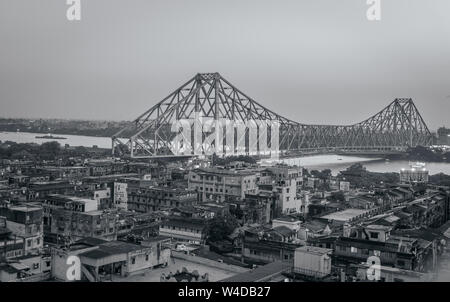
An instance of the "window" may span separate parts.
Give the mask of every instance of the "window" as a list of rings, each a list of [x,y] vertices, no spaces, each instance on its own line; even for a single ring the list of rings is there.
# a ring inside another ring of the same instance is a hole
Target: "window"
[[[32,243],[32,240],[30,239],[28,240],[27,241],[27,247],[31,247]]]
[[[145,261],[148,261],[149,260],[149,256],[148,253],[145,257]]]
[[[379,233],[374,232],[370,232],[370,238],[377,239],[379,238]]]
[[[377,250],[372,251],[374,252],[374,256],[380,257],[381,256],[381,252]]]
[[[358,251],[359,250],[355,247],[351,247],[351,253],[357,253]]]
[[[131,260],[132,264],[135,264],[136,260],[136,257],[132,257]]]

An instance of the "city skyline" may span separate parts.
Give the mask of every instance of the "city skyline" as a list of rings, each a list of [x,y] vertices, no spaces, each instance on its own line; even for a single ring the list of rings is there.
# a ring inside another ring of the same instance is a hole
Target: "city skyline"
[[[0,98],[2,117],[82,119],[91,120],[131,120],[161,100],[174,89],[199,72],[218,72],[240,87],[242,91],[264,106],[290,119],[307,124],[351,124],[367,118],[397,98],[406,97],[413,99],[431,131],[448,124],[446,114],[450,109],[450,92],[446,86],[450,65],[445,56],[450,50],[450,42],[444,38],[450,34],[449,20],[444,13],[450,9],[450,3],[440,0],[432,4],[416,1],[382,2],[382,21],[370,22],[366,19],[366,1],[345,1],[338,3],[323,1],[286,2],[281,6],[272,1],[246,2],[208,3],[196,0],[188,5],[182,2],[142,1],[123,2],[111,1],[82,2],[82,20],[75,22],[68,22],[64,13],[68,6],[63,2],[35,3],[28,1],[6,1],[0,4],[1,18],[0,36],[6,42],[0,50]]]

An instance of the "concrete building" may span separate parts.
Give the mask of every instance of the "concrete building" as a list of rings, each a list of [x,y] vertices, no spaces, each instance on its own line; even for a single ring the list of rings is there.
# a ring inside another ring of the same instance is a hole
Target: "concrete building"
[[[423,271],[427,269],[433,257],[433,250],[436,244],[431,241],[418,237],[408,236],[401,234],[391,234],[392,227],[381,225],[377,225],[371,224],[371,225],[352,228],[352,230],[345,232],[344,236],[339,237],[335,242],[335,250],[333,255],[337,262],[346,264],[353,263],[365,263],[370,256],[374,256],[379,257],[382,265],[395,267],[401,269],[419,271]]]
[[[43,209],[43,222],[44,228],[50,228],[52,224],[52,215],[55,209],[63,209],[74,212],[81,212],[98,211],[98,202],[93,199],[81,198],[73,196],[69,196],[56,194],[51,194],[42,199],[41,202]]]
[[[332,250],[318,247],[310,246],[303,246],[295,249],[293,273],[316,278],[323,278],[331,274],[331,258]]]
[[[179,217],[170,217],[168,220],[161,222],[159,230],[160,235],[176,239],[182,241],[186,241],[190,243],[201,244],[205,242],[206,238],[206,223],[204,219],[183,218]]]
[[[113,201],[114,206],[121,209],[126,210],[128,210],[128,195],[127,191],[128,185],[126,182],[114,182]]]
[[[270,180],[265,179],[260,181],[258,188],[259,192],[267,194],[273,193],[276,197],[274,209],[274,218],[284,214],[291,214],[295,213],[308,214],[309,195],[301,191],[303,182],[302,167],[282,165],[277,165],[266,169],[269,172]]]
[[[159,186],[143,187],[129,184],[128,189],[127,206],[128,210],[143,213],[145,213],[162,210],[166,210],[177,207],[184,206],[191,206],[197,203],[197,195],[194,191],[181,188],[175,188]]]
[[[87,237],[102,239],[110,241],[117,239],[117,226],[116,224],[118,220],[116,210],[102,211],[101,210],[84,212],[70,211],[63,209],[54,209],[52,216],[52,221],[49,232],[55,236],[64,238],[70,242],[72,242]]]
[[[11,230],[7,229],[6,217],[0,217],[0,259],[6,260],[15,258],[24,255],[24,241],[23,239],[12,234]]]
[[[256,173],[250,170],[227,170],[215,168],[202,168],[190,171],[188,177],[188,188],[198,192],[200,201],[216,200],[221,201],[225,201],[237,199],[244,199],[246,194],[253,194],[257,193]]]
[[[170,248],[167,247],[168,238],[157,237],[152,240],[147,241],[139,245],[118,241],[114,241],[108,242],[92,238],[86,238],[75,243],[69,247],[64,249],[56,248],[52,248],[52,276],[58,280],[68,281],[67,274],[70,265],[67,264],[67,259],[71,256],[77,256],[80,261],[80,274],[81,280],[93,281],[111,280],[114,278],[122,278],[131,275],[142,272],[150,268],[161,265],[168,265],[170,258]]]
[[[275,227],[283,226],[288,228],[296,232],[297,233],[300,229],[301,225],[301,221],[295,218],[287,216],[288,217],[280,217],[272,220],[272,228],[277,228]]]
[[[32,254],[36,254],[40,253],[43,247],[43,210],[41,207],[26,205],[21,205],[5,207],[0,208],[0,216],[6,217],[6,228],[11,231],[11,233],[15,238],[19,238],[23,240],[23,251],[22,256],[26,256]]]

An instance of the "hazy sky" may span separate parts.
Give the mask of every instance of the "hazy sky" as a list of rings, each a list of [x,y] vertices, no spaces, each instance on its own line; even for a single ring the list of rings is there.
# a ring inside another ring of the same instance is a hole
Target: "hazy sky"
[[[305,123],[347,124],[360,121],[377,112],[397,97],[412,97],[431,130],[450,123],[450,0],[381,0],[382,9],[381,22],[366,20],[367,0],[154,0],[81,0],[82,20],[78,22],[66,21],[66,0],[0,0],[0,117],[45,117],[130,120],[152,106],[198,72],[218,72],[248,95],[262,104],[293,120]]]

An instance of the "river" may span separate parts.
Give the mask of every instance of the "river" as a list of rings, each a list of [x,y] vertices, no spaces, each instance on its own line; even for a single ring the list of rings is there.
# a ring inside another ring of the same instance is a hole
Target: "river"
[[[326,155],[319,155],[315,156],[311,156],[285,159],[280,160],[288,164],[293,164],[303,166],[309,170],[316,169],[316,170],[331,169],[333,175],[337,175],[340,171],[344,170],[353,164],[359,162],[369,171],[374,172],[395,172],[399,173],[402,168],[409,168],[409,161],[401,160],[393,160],[387,161],[383,159],[369,158],[350,156]],[[427,162],[426,167],[430,175],[441,173],[444,173],[450,175],[450,163],[437,163]]]
[[[367,158],[352,156],[324,155],[315,155],[295,158],[283,159],[282,161],[289,164],[298,165],[302,166],[310,170],[313,169],[321,170],[326,169],[331,169],[334,176],[354,163],[359,162],[363,164],[369,171],[376,172],[399,172],[401,168],[409,168],[409,161],[397,160],[386,161],[382,159]],[[71,146],[80,146],[91,147],[96,144],[99,148],[111,148],[111,138],[107,137],[97,137],[73,135],[53,135],[55,136],[62,136],[68,139],[56,140],[63,146],[68,143]],[[20,132],[0,132],[0,141],[13,141],[19,143],[36,143],[41,144],[44,142],[54,141],[51,139],[38,139],[34,136],[42,136],[43,134]],[[426,167],[429,171],[431,175],[440,173],[444,173],[450,175],[450,163],[427,163]]]
[[[40,133],[18,132],[0,132],[0,141],[4,142],[7,141],[13,141],[17,143],[34,143],[41,144],[45,142],[55,141],[59,142],[63,146],[68,143],[71,146],[77,146],[92,147],[95,145],[100,148],[111,148],[111,138],[107,137],[98,137],[75,135],[68,135],[52,134],[53,136],[64,137],[67,139],[44,139],[36,138],[36,136],[40,136],[47,135]]]

